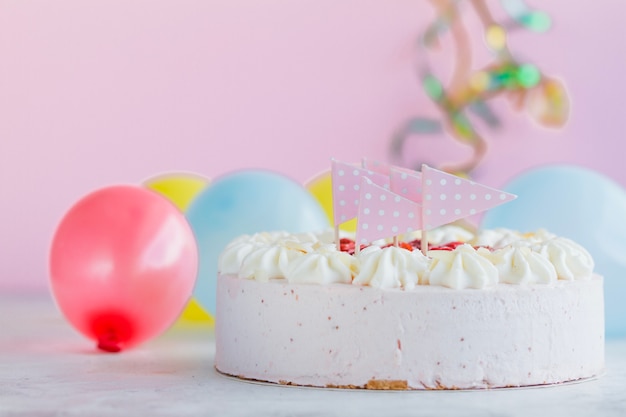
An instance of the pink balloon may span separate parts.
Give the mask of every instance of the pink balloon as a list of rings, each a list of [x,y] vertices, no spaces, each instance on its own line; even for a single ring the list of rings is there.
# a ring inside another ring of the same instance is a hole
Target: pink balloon
[[[116,352],[138,344],[161,333],[174,322],[191,297],[197,273],[198,258],[197,247],[193,233],[183,214],[170,202],[152,191],[133,186],[112,186],[93,192],[76,203],[66,214],[60,223],[53,238],[50,255],[50,276],[52,289],[58,305],[65,316],[77,330],[97,342],[98,348],[107,351]]]

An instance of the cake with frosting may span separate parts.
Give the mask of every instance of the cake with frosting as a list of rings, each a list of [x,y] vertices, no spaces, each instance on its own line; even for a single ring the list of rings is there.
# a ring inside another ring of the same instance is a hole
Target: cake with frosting
[[[421,252],[420,231],[406,233],[401,240],[381,239],[362,245],[346,234],[338,243],[332,230],[318,233],[292,234],[284,232],[268,232],[242,236],[232,241],[220,255],[217,292],[215,367],[219,372],[245,379],[282,384],[332,388],[420,390],[437,389],[476,389],[546,385],[586,379],[604,372],[604,315],[602,278],[593,273],[594,263],[588,252],[578,243],[542,230],[524,234],[508,229],[486,230],[474,233],[455,226],[444,226],[428,231],[429,250]]]
[[[588,252],[578,243],[542,230],[525,234],[507,229],[485,230],[475,234],[449,224],[515,199],[514,195],[423,165],[420,172],[363,160],[361,166],[332,160],[332,178],[334,230],[321,233],[290,234],[284,232],[262,233],[237,238],[220,254],[217,284],[216,333],[217,346],[215,364],[219,372],[247,379],[304,386],[379,389],[472,389],[548,385],[594,377],[602,372],[604,365],[604,317],[602,278],[593,273],[594,263]],[[339,225],[352,218],[358,219],[355,234],[341,238]]]

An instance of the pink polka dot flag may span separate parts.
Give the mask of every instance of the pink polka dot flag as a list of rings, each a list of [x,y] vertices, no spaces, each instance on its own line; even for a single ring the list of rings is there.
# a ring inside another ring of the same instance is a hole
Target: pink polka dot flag
[[[423,212],[422,217],[424,230],[429,230],[456,220],[470,216],[515,199],[515,195],[495,189],[423,165],[421,172],[422,180]]]
[[[334,221],[335,226],[340,224],[357,216],[360,200],[361,177],[367,176],[373,182],[383,187],[389,187],[389,177],[379,173],[335,160],[332,159],[331,172]]]
[[[422,202],[422,173],[415,171],[410,172],[407,170],[402,170],[392,167],[390,170],[390,189],[399,195],[412,201],[420,203]]]
[[[362,160],[362,167],[369,170],[388,176],[390,173],[391,166],[380,162],[376,160],[372,160],[364,157]]]
[[[367,177],[362,177],[360,189],[360,203],[358,207],[356,239],[359,243],[367,243],[379,239],[394,236],[421,229],[421,209],[420,205],[376,184]]]

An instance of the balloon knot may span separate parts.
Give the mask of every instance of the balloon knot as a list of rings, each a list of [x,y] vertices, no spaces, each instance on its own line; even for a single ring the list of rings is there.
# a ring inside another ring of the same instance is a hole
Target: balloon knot
[[[117,339],[114,334],[108,334],[101,337],[98,341],[97,348],[104,351],[111,353],[116,353],[121,351],[121,347]]]

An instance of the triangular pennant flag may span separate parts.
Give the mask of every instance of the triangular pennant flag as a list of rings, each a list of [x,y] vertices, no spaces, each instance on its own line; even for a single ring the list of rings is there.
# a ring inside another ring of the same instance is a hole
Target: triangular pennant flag
[[[358,244],[370,242],[382,238],[390,237],[421,229],[421,209],[420,205],[375,184],[368,177],[363,177],[361,184],[360,201],[357,219],[356,239]]]
[[[361,177],[367,175],[374,182],[384,187],[389,187],[389,178],[384,175],[352,165],[334,160],[332,160],[331,174],[333,198],[333,213],[335,226],[340,224],[357,216],[360,195]]]
[[[515,199],[515,195],[479,184],[469,180],[428,167],[424,164],[421,171],[423,183],[423,222],[424,230],[430,230],[434,228],[478,213]]]
[[[401,172],[405,172],[409,174],[413,174],[417,172],[416,171],[406,168],[394,165],[385,164],[376,160],[372,160],[364,157],[362,159],[362,167],[375,172],[381,174],[388,176],[390,175],[392,170]]]
[[[422,176],[420,172],[401,169],[397,169],[393,166],[390,170],[390,185],[391,191],[403,197],[415,202],[421,203],[423,198],[422,195]]]
[[[388,176],[390,172],[390,166],[386,164],[380,162],[376,160],[372,160],[364,157],[362,159],[362,168],[367,169],[383,175]]]

